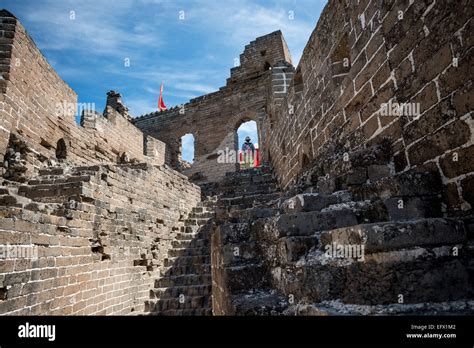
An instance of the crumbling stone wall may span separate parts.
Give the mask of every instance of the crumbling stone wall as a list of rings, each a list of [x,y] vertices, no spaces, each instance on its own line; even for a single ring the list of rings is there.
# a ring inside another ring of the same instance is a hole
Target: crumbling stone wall
[[[186,177],[166,167],[157,167],[145,164],[131,164],[43,169],[39,176],[16,189],[4,187],[0,189],[0,243],[2,247],[2,257],[0,271],[0,314],[47,315],[76,315],[97,314],[101,315],[143,313],[145,304],[155,280],[160,279],[168,250],[179,232],[185,231],[184,220],[200,199],[200,188],[189,183]],[[4,258],[8,246],[26,245],[37,251],[35,257],[24,257],[12,254]]]
[[[399,172],[413,169],[438,172],[444,184],[444,200],[447,211],[453,214],[471,212],[474,203],[472,195],[474,164],[472,159],[474,127],[472,116],[472,82],[470,70],[473,64],[472,20],[473,9],[468,1],[451,1],[366,0],[362,1],[329,1],[304,51],[298,68],[281,67],[289,76],[291,86],[283,102],[280,94],[271,93],[269,97],[269,122],[264,122],[264,140],[262,146],[269,154],[279,181],[283,188],[290,188],[311,163],[320,163],[331,158],[341,157],[347,152],[381,142],[385,138],[389,139],[395,156],[394,171]],[[383,104],[388,103],[408,103],[419,108],[419,114],[383,116]],[[272,80],[280,79],[280,71],[272,70]]]
[[[185,230],[184,221],[201,197],[200,188],[191,184],[185,176],[164,165],[165,144],[149,135],[145,135],[131,123],[127,108],[123,104],[118,93],[111,91],[107,94],[107,106],[102,115],[92,110],[83,110],[80,125],[76,124],[74,117],[77,105],[77,95],[60,78],[46,60],[16,18],[3,9],[0,13],[0,56],[2,60],[0,86],[0,147],[2,183],[0,190],[0,314],[114,314],[143,313],[150,290],[162,275],[166,257],[177,234]]]
[[[146,161],[161,165],[164,161],[164,147],[154,142],[145,142],[143,133],[130,123],[127,110],[112,103],[120,95],[114,95],[103,115],[85,110],[82,116],[82,127],[76,124],[74,116],[78,107],[76,94],[56,73],[41,53],[18,20],[8,11],[2,10],[0,14],[1,54],[3,61],[1,68],[0,122],[0,155],[5,156],[11,137],[18,138],[27,145],[30,154],[26,160],[25,165],[29,174],[48,164],[48,160],[56,160],[56,150],[58,142],[63,139],[67,148],[67,159],[69,163],[78,164],[107,163],[117,163],[125,152],[130,160]],[[143,147],[145,143],[154,144],[157,148],[148,150]],[[154,157],[146,156],[145,153],[154,155]]]
[[[272,68],[282,61],[291,62],[288,49],[281,32],[278,31],[256,39],[247,46],[240,58],[240,65],[231,69],[231,76],[227,81],[227,85],[216,92],[192,100],[188,103],[169,110],[139,117],[133,120],[134,124],[144,132],[166,143],[168,149],[167,158],[167,163],[174,167],[179,168],[181,148],[180,138],[189,133],[193,134],[195,139],[195,158],[192,167],[185,172],[190,176],[194,176],[202,181],[213,182],[222,180],[226,173],[235,171],[237,167],[235,163],[218,163],[218,151],[237,150],[237,129],[244,122],[251,120],[257,121],[257,129],[261,130],[265,119],[266,92],[269,76]],[[259,142],[263,136],[259,131]]]
[[[389,139],[395,156],[394,171],[400,172],[412,169],[438,172],[443,181],[445,210],[454,215],[472,210],[473,162],[470,155],[473,144],[472,104],[468,97],[472,92],[472,81],[469,77],[469,69],[472,64],[472,40],[468,34],[472,26],[472,8],[467,1],[433,1],[383,0],[340,1],[328,3],[304,51],[298,68],[292,67],[287,48],[279,32],[263,37],[248,45],[241,57],[241,66],[232,69],[227,85],[219,91],[196,99],[180,108],[141,117],[134,122],[138,127],[164,141],[170,147],[169,164],[177,166],[180,149],[179,136],[192,132],[196,139],[196,161],[189,174],[201,173],[204,181],[221,181],[225,172],[235,171],[235,166],[217,163],[217,150],[236,143],[235,130],[242,120],[253,119],[258,123],[260,143],[264,159],[273,165],[280,185],[285,189],[291,188],[311,164]],[[396,114],[384,111],[396,104],[409,113]]]

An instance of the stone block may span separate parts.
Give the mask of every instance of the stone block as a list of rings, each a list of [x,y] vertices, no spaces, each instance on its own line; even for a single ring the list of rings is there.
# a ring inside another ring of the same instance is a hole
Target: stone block
[[[337,229],[322,233],[320,239],[322,248],[333,243],[340,245],[350,244],[361,245],[365,246],[365,251],[370,253],[375,252],[400,249],[413,247],[443,245],[453,245],[465,242],[466,238],[466,232],[463,224],[458,221],[454,220],[438,218],[401,222],[394,222],[367,224]]]
[[[367,169],[363,167],[357,167],[355,168],[354,168],[348,173],[347,178],[347,184],[350,185],[359,185],[364,184],[367,180]]]

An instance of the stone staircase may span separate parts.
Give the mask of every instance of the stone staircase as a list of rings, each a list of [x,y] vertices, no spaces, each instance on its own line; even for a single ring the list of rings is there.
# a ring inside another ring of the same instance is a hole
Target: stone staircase
[[[185,221],[184,226],[176,236],[176,240],[172,242],[172,247],[164,261],[164,267],[161,272],[161,277],[155,281],[155,288],[150,290],[150,299],[145,304],[145,311],[152,315],[176,315],[187,316],[212,314],[211,303],[212,286],[211,281],[210,247],[209,243],[211,227],[210,220],[214,215],[215,200],[207,199],[194,208]]]
[[[63,167],[52,167],[39,170],[39,172],[37,176],[22,183],[9,182],[9,185],[0,189],[0,206],[13,208],[24,209],[31,211],[37,211],[49,214],[53,213],[64,212],[64,207],[77,202],[86,200],[84,193],[90,194],[84,184],[94,181],[99,167]]]
[[[444,217],[439,199],[441,192],[441,180],[432,173],[414,171],[395,174],[390,153],[377,146],[330,160],[323,168],[313,168],[299,184],[299,190],[285,195],[278,192],[270,175],[256,172],[242,172],[230,176],[221,186],[222,195],[217,205],[216,216],[217,227],[212,236],[213,308],[215,314],[260,315],[297,315],[417,313],[435,314],[473,312],[474,302],[467,300],[472,297],[472,241],[462,220]]]
[[[98,182],[99,178],[96,177],[100,169],[98,166],[79,167],[57,167],[52,167],[39,170],[39,174],[25,184],[18,187],[18,193],[19,195],[41,203],[66,203],[74,200],[79,201],[84,200],[86,196],[92,197],[90,192],[83,183]]]
[[[338,157],[310,168],[296,185],[296,190],[280,193],[269,167],[255,168],[229,174],[217,187],[218,197],[205,199],[195,207],[173,237],[169,250],[145,304],[145,312],[151,315],[290,315],[457,314],[474,313],[473,293],[474,257],[473,218],[446,218],[440,201],[441,181],[434,173],[413,171],[394,174],[393,161],[388,152],[375,146],[348,155],[349,160]],[[56,168],[45,169],[25,185],[19,185],[0,191],[2,205],[33,210],[56,210],[94,196],[83,183],[103,180],[94,167]]]
[[[263,299],[252,296],[254,291],[268,292],[270,284],[268,277],[268,270],[260,253],[260,247],[257,240],[251,230],[252,222],[275,216],[279,211],[278,204],[282,196],[277,187],[270,171],[267,167],[261,167],[228,174],[225,179],[219,186],[220,195],[216,208],[216,227],[212,235],[212,254],[213,312],[217,315],[249,314],[241,310],[236,302],[241,301],[244,306],[255,308],[267,308],[266,303]]]
[[[211,315],[211,277],[210,254],[210,226],[209,221],[214,215],[215,200],[211,198],[198,203],[184,221],[183,225],[175,234],[171,246],[161,268],[154,281],[154,287],[150,291],[150,299],[145,302],[145,314],[154,315]],[[33,198],[35,204],[48,207],[52,205],[61,208],[66,204],[73,204],[77,201],[83,201],[94,196],[94,192],[83,192],[88,189],[83,183],[100,182],[101,177],[100,167],[96,166],[82,167],[68,167],[54,167],[41,170],[38,176],[17,188],[14,196],[8,195],[11,204],[30,202]]]
[[[151,267],[156,260],[147,258],[136,260],[136,266],[145,266],[151,277],[155,277],[154,286],[150,291],[150,298],[145,303],[144,314],[155,315],[211,315],[211,276],[210,253],[210,226],[209,221],[214,215],[215,200],[210,198],[198,203],[184,220],[181,227],[173,227],[171,246],[159,269]],[[36,177],[14,187],[0,188],[0,202],[2,206],[41,211],[57,214],[67,213],[67,208],[80,202],[93,202],[95,195],[89,184],[103,184],[107,179],[106,175],[99,166],[76,167],[60,166],[41,169]]]

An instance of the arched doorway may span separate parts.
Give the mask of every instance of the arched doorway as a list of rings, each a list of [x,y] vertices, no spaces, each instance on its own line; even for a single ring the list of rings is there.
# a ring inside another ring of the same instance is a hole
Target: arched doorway
[[[239,162],[240,169],[246,169],[254,167],[260,167],[260,160],[259,135],[258,133],[257,122],[250,120],[242,122],[237,130],[237,150],[239,154],[238,158]]]

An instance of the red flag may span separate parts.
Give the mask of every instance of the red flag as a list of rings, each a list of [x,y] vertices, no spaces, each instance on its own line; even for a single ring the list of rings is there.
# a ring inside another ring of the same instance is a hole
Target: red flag
[[[160,90],[160,94],[158,102],[158,109],[161,111],[167,110],[167,108],[163,101],[163,81],[161,84]]]

